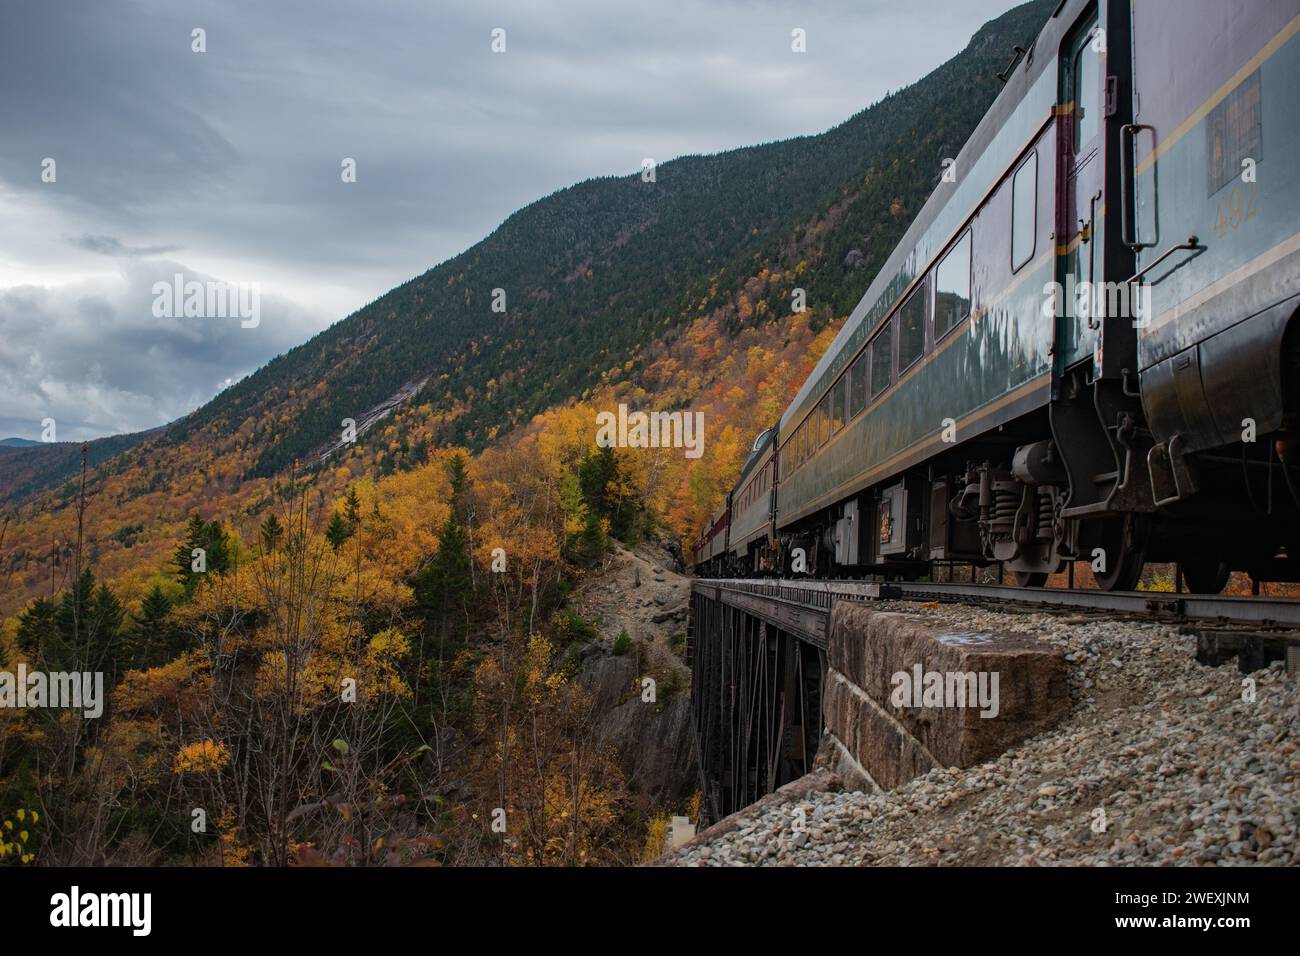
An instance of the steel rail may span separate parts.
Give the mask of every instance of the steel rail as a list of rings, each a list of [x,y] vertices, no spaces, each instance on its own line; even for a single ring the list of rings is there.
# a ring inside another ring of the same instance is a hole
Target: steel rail
[[[762,595],[786,603],[829,610],[835,600],[906,600],[960,602],[993,602],[1010,605],[1101,611],[1169,620],[1236,623],[1275,628],[1300,628],[1300,599],[1256,596],[1230,596],[1164,592],[1107,592],[1094,590],[1041,588],[965,583],[889,582],[783,579],[718,579],[696,578],[693,587]]]

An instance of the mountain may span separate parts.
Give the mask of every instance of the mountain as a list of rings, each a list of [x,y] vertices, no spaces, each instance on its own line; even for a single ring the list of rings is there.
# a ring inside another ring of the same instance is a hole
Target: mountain
[[[80,467],[82,442],[44,442],[15,438],[0,440],[0,504],[14,504],[74,476]],[[96,468],[151,437],[162,436],[165,429],[161,427],[140,432],[96,439],[87,443],[87,464],[89,468]]]
[[[251,416],[259,420],[250,437],[261,446],[247,477],[271,475],[336,437],[343,417],[356,419],[404,387],[431,376],[428,398],[438,404],[464,403],[464,411],[445,429],[444,438],[482,448],[491,430],[506,430],[596,384],[604,371],[621,367],[647,344],[699,314],[721,308],[759,264],[808,262],[802,281],[811,307],[826,320],[847,313],[938,180],[941,158],[955,155],[1002,85],[995,77],[1016,44],[1028,45],[1050,12],[1052,0],[1041,0],[1012,11],[982,28],[964,51],[919,82],[885,99],[824,134],[663,163],[651,184],[638,175],[592,180],[561,191],[515,213],[484,241],[393,290],[221,394],[172,430],[175,442],[206,432],[225,433]],[[493,289],[505,290],[507,312],[492,312]],[[790,309],[769,301],[770,316]],[[294,400],[310,390],[311,402]],[[287,421],[276,412],[294,409]]]
[[[664,377],[655,360],[672,353],[676,370],[695,364],[704,377],[719,375],[718,352],[742,341],[779,353],[791,341],[791,295],[799,287],[811,312],[798,318],[816,333],[839,322],[851,310],[941,176],[941,159],[955,156],[1002,86],[996,77],[1016,45],[1028,47],[1057,1],[1035,0],[982,26],[963,51],[925,77],[821,134],[662,163],[650,183],[637,174],[586,181],[521,208],[483,241],[391,291],[224,391],[199,410],[158,430],[91,443],[90,512],[98,517],[87,538],[106,572],[138,562],[145,552],[121,553],[153,536],[153,553],[163,554],[190,511],[256,511],[281,475],[315,465],[338,443],[344,418],[358,423],[359,443],[329,455],[330,468],[349,468],[341,477],[388,473],[422,463],[430,446],[455,443],[479,452],[551,409],[615,385],[660,394]],[[41,516],[20,525],[0,563],[23,594],[41,582],[51,539],[67,541],[75,526],[70,513],[80,461],[79,445],[0,449],[0,506]],[[688,339],[704,327],[719,341],[695,348]],[[494,290],[504,290],[506,311],[493,312]]]

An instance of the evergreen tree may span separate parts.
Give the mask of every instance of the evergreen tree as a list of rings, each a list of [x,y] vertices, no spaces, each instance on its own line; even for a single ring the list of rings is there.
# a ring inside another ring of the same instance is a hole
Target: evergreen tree
[[[30,657],[40,660],[43,667],[51,671],[104,671],[116,674],[120,664],[124,667],[123,627],[125,616],[121,603],[106,584],[97,585],[93,574],[88,567],[56,602],[40,597],[19,615],[18,643],[21,650]]]
[[[18,617],[17,647],[24,655],[33,660],[37,659],[42,647],[47,646],[57,635],[55,616],[58,608],[55,602],[45,597],[41,597],[34,600]]]
[[[229,570],[231,561],[231,549],[229,535],[218,520],[215,519],[207,523],[205,530],[207,545],[207,566],[209,571],[219,574],[224,574]]]
[[[449,458],[446,468],[450,484],[453,502],[462,500],[468,488],[469,483],[468,464],[464,454],[456,453]]]
[[[467,533],[453,512],[444,523],[435,555],[418,577],[415,586],[416,600],[421,607],[441,614],[463,608],[472,590],[472,575]]]
[[[327,528],[325,536],[335,553],[352,535],[352,525],[339,513],[335,512]]]
[[[580,566],[591,567],[599,563],[603,557],[606,549],[606,537],[599,516],[594,512],[589,512],[586,518],[583,530],[578,537],[576,547],[575,560]]]
[[[262,522],[260,529],[263,551],[268,553],[276,551],[284,537],[284,528],[276,515],[272,513]]]
[[[468,493],[470,484],[467,459],[461,453],[456,453],[449,458],[445,466],[450,486],[450,503],[453,514],[461,524],[467,522],[469,518],[469,497]]]
[[[185,589],[186,596],[191,597],[205,573],[225,574],[229,569],[231,557],[229,536],[217,519],[205,523],[199,515],[192,515],[187,525],[184,541],[177,549],[175,557],[178,579]],[[205,572],[194,571],[195,549],[203,549]]]
[[[602,515],[608,516],[611,507],[610,494],[610,487],[616,480],[618,472],[617,460],[613,447],[602,446],[586,456],[579,465],[579,483],[585,501],[589,508]]]
[[[199,515],[192,514],[187,524],[185,535],[175,554],[175,561],[177,569],[177,578],[185,588],[187,595],[191,595],[198,582],[196,572],[192,571],[193,553],[194,549],[205,548],[205,523]]]
[[[359,497],[354,486],[350,486],[345,498],[344,509],[344,517],[353,530],[361,522]]]
[[[130,637],[130,642],[134,666],[141,669],[160,666],[171,661],[187,647],[184,635],[171,619],[172,603],[159,585],[155,585],[142,601],[139,614],[134,616]]]
[[[632,541],[637,533],[644,506],[633,494],[622,490],[620,469],[614,449],[608,446],[602,446],[586,456],[579,465],[579,484],[584,502],[590,512],[607,519],[611,535],[621,540]]]
[[[469,534],[460,517],[468,506],[469,475],[467,461],[463,455],[457,454],[447,460],[446,468],[451,490],[451,510],[440,532],[438,546],[433,558],[417,577],[414,586],[417,602],[421,607],[439,614],[449,614],[455,610],[464,610],[473,587]]]

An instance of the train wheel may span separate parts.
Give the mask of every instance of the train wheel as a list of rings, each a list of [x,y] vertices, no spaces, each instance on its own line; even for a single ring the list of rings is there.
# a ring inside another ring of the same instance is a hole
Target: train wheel
[[[1014,576],[1017,586],[1022,587],[1042,587],[1046,584],[1048,577],[1048,572],[1030,572],[1014,571]]]
[[[1121,519],[1110,519],[1105,522],[1101,538],[1106,570],[1102,572],[1094,571],[1094,576],[1100,589],[1106,591],[1130,591],[1135,589],[1140,579],[1144,565],[1147,540],[1147,528],[1145,522],[1131,514]]]
[[[1185,585],[1191,593],[1204,594],[1216,594],[1221,592],[1227,584],[1232,572],[1226,562],[1205,556],[1198,556],[1180,564]]]

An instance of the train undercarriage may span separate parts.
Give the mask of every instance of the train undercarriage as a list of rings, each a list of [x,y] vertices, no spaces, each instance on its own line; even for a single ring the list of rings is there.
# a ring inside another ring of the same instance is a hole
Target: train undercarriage
[[[999,567],[1022,586],[1044,586],[1050,575],[1086,565],[1098,587],[1107,590],[1133,590],[1146,563],[1176,563],[1182,588],[1197,593],[1221,592],[1233,571],[1248,573],[1253,582],[1300,581],[1300,405],[1294,388],[1300,377],[1300,335],[1294,335],[1287,352],[1292,374],[1281,430],[1193,455],[1170,458],[1145,427],[1140,401],[1127,382],[1089,382],[1083,370],[1066,378],[1052,404],[968,442],[750,545],[743,556],[717,560],[710,574],[842,578],[875,576],[906,580],[934,577],[937,566]],[[1177,467],[1178,474],[1168,478],[1186,491],[1176,503],[1158,502],[1161,478]]]

